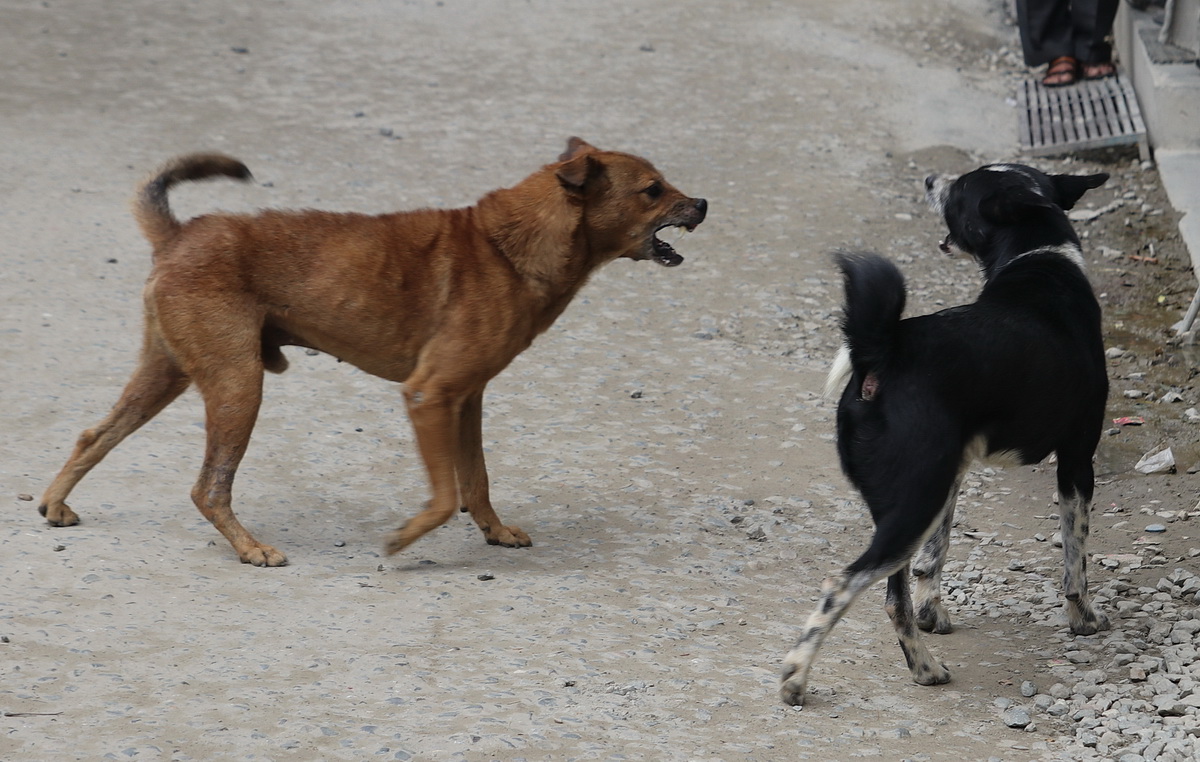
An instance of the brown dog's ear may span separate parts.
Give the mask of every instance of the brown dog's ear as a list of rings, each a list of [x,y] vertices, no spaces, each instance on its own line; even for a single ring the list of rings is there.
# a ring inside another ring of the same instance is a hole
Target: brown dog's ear
[[[589,179],[598,174],[602,164],[587,152],[583,152],[576,156],[568,159],[558,168],[556,175],[564,188],[572,193],[582,193]]]
[[[597,150],[592,146],[581,138],[572,136],[568,139],[566,151],[560,155],[558,161],[567,161],[583,153]]]

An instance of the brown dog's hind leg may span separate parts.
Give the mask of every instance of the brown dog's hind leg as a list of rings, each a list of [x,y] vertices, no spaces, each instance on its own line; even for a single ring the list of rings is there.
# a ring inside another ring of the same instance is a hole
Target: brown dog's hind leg
[[[226,357],[216,366],[211,365],[195,375],[195,381],[204,399],[206,412],[206,453],[200,475],[192,491],[192,499],[199,510],[231,544],[242,562],[258,566],[282,566],[287,564],[287,557],[275,548],[258,542],[238,521],[231,508],[232,486],[237,468],[246,450],[259,410],[262,392],[263,368],[257,357]]]
[[[464,508],[468,510],[490,544],[508,547],[530,547],[532,543],[528,535],[518,527],[504,525],[490,503],[489,488],[482,443],[482,391],[467,398],[462,407],[459,420],[459,456],[456,468],[460,495]]]
[[[94,427],[81,434],[70,457],[46,491],[38,510],[52,526],[69,526],[78,523],[80,517],[64,502],[75,485],[121,441],[155,416],[186,389],[190,382],[186,374],[180,369],[151,328],[147,327],[139,365],[125,387],[119,400],[106,418]]]

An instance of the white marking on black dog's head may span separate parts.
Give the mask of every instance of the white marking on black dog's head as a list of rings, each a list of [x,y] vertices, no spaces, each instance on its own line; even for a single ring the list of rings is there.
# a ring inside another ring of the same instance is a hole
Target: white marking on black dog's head
[[[958,178],[954,176],[932,174],[925,178],[926,198],[927,202],[933,211],[939,215],[943,215],[948,194],[952,185]]]

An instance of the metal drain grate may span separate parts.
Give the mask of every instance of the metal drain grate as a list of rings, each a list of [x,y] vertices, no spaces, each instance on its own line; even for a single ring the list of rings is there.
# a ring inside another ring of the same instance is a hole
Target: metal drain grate
[[[1059,155],[1081,149],[1090,149],[1137,144],[1142,160],[1150,159],[1146,129],[1131,85],[1119,75],[1105,79],[1081,81],[1067,87],[1045,88],[1039,79],[1026,80],[1018,90],[1019,132],[1022,151],[1035,156]]]

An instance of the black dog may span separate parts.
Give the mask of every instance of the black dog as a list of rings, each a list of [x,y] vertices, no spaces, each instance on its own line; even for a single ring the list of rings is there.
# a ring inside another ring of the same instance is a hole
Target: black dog
[[[979,457],[1031,465],[1056,452],[1065,567],[1064,584],[1070,630],[1087,635],[1108,627],[1107,619],[1093,610],[1087,591],[1085,545],[1094,480],[1092,458],[1100,435],[1108,390],[1099,307],[1083,268],[1080,242],[1065,214],[1087,190],[1102,185],[1109,175],[1051,176],[1021,165],[990,165],[957,178],[929,177],[925,182],[930,205],[943,215],[950,232],[942,248],[953,245],[977,258],[986,280],[977,302],[901,321],[905,298],[904,278],[893,264],[875,254],[836,255],[845,280],[846,304],[842,326],[846,341],[828,380],[833,389],[849,380],[840,399],[837,418],[838,448],[843,471],[863,496],[876,526],[871,546],[837,578],[825,580],[821,601],[785,662],[781,690],[784,703],[803,704],[809,671],[822,641],[861,591],[887,575],[886,607],[915,682],[925,685],[947,683],[951,674],[925,647],[917,628],[946,633],[952,628],[938,590],[961,476]],[[909,597],[909,562],[914,556],[915,602]]]

